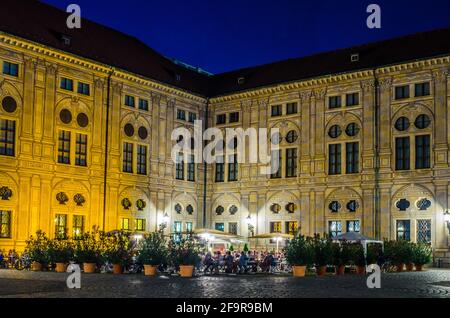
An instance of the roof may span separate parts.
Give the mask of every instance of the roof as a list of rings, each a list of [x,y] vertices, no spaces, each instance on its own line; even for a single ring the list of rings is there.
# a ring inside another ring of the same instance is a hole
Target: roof
[[[70,30],[66,26],[67,13],[49,5],[33,0],[2,0],[2,6],[8,8],[0,10],[0,31],[111,66],[205,97],[214,97],[268,86],[347,72],[370,69],[378,67],[450,54],[450,27],[354,47],[243,69],[212,76],[193,67],[186,67],[184,63],[175,62],[163,56],[136,38],[85,19],[82,20],[82,28]],[[62,34],[71,38],[71,45],[65,45],[61,39]],[[359,61],[351,62],[350,55],[359,53]]]

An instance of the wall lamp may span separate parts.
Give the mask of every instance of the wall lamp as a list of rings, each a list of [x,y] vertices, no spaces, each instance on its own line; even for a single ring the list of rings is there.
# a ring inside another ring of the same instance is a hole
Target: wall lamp
[[[450,213],[447,209],[444,213],[444,220],[447,226],[449,233],[450,235]]]

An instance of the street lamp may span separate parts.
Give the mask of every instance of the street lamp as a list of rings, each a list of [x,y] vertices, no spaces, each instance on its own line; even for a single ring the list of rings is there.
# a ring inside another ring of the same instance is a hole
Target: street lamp
[[[444,213],[444,220],[447,226],[449,233],[450,235],[450,213],[447,209]]]

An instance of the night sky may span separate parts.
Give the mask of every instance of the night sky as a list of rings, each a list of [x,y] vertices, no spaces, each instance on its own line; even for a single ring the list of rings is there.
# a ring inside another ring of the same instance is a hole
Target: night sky
[[[450,0],[407,1],[403,0],[373,0],[369,1],[355,0],[317,0],[311,1],[289,0],[130,0],[123,1],[110,0],[43,0],[64,10],[69,3],[78,3],[81,7],[83,17],[108,26],[139,38],[153,48],[166,56],[172,57],[214,73],[220,73],[245,67],[263,64],[294,57],[299,57],[316,53],[428,30],[450,26]],[[367,29],[366,22],[368,15],[365,8],[372,3],[380,4],[382,12],[382,28],[378,30]]]

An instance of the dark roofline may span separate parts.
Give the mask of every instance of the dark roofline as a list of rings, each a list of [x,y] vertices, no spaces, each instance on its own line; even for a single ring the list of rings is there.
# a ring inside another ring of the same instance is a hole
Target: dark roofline
[[[18,17],[13,17],[8,10],[0,10],[0,31],[64,52],[78,56],[106,66],[122,70],[201,97],[219,97],[277,85],[359,71],[371,70],[392,65],[442,56],[450,55],[450,27],[436,30],[422,32],[410,35],[320,53],[227,72],[215,75],[210,75],[186,64],[166,57],[156,51],[137,38],[87,19],[82,19],[82,30],[68,30],[65,26],[67,13],[53,6],[34,0],[2,0],[2,4],[16,13]],[[59,37],[62,33],[74,39],[70,46],[63,46]],[[350,62],[350,55],[358,52],[361,59],[357,62]],[[114,50],[105,50],[110,45]]]

